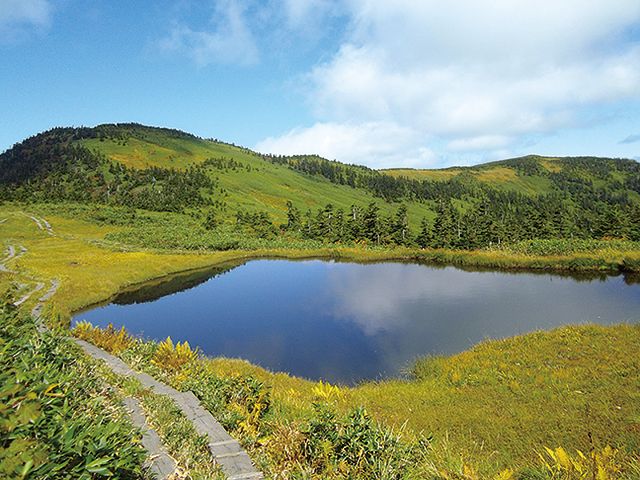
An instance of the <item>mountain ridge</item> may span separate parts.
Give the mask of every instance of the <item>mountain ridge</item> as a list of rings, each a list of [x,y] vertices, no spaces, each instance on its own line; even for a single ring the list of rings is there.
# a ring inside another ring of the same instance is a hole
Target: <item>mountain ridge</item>
[[[634,160],[591,157],[547,157],[532,155],[465,167],[428,170],[399,169],[378,171],[364,166],[346,164],[314,155],[281,156],[260,154],[249,149],[171,129],[132,124],[103,124],[96,127],[59,127],[30,137],[0,155],[0,200],[52,202],[75,202],[119,206],[158,212],[172,212],[203,219],[201,223],[210,229],[245,229],[244,234],[273,237],[284,231],[302,238],[334,242],[357,241],[399,244],[418,242],[421,246],[477,248],[497,243],[538,238],[637,238],[635,220],[640,208],[640,164]],[[479,224],[484,232],[478,235]]]
[[[329,159],[314,153],[304,153],[289,155],[266,154],[241,145],[211,137],[202,137],[180,129],[169,127],[153,126],[135,122],[125,122],[121,123],[106,123],[98,124],[92,127],[84,126],[57,126],[35,134],[15,143],[0,153],[0,157],[26,141],[57,131],[66,130],[75,132],[76,139],[83,138],[83,134],[88,136],[85,138],[97,138],[119,137],[123,139],[128,135],[133,136],[141,131],[154,132],[177,138],[185,138],[222,145],[231,147],[263,157],[301,157],[312,158],[348,166],[359,167],[380,172],[395,171],[439,171],[457,169],[461,170],[483,168],[491,166],[499,166],[516,162],[534,160],[569,161],[579,159],[625,161],[640,162],[639,158],[614,157],[583,155],[575,155],[553,156],[532,153],[514,157],[468,165],[453,165],[442,167],[428,168],[396,166],[376,169],[360,164],[349,163],[334,159]]]

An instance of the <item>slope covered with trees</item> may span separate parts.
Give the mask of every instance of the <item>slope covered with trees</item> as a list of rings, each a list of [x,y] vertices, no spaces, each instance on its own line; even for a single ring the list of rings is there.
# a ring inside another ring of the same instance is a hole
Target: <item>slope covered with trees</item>
[[[0,200],[103,204],[155,212],[176,212],[198,220],[181,222],[188,229],[273,240],[278,237],[326,243],[384,245],[461,249],[476,249],[533,240],[592,240],[615,239],[640,241],[640,164],[632,160],[595,158],[549,158],[530,156],[472,167],[437,170],[400,170],[382,171],[331,161],[315,156],[280,156],[262,155],[240,147],[198,137],[179,131],[127,123],[86,128],[57,128],[29,138],[0,155]]]

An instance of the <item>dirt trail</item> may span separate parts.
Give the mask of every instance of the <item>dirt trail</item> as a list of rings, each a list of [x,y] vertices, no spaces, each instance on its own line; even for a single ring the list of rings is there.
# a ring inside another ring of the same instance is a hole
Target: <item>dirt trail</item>
[[[8,245],[5,251],[5,257],[0,263],[0,272],[16,273],[8,267],[7,267],[6,263],[12,260],[16,260],[23,256],[27,251],[26,247],[22,246],[19,247],[19,252],[16,251],[16,247],[12,245]]]
[[[45,328],[42,324],[42,320],[41,315],[44,308],[45,302],[49,300],[57,291],[61,283],[57,280],[52,280],[50,288],[45,292],[45,294],[38,299],[38,302],[31,311],[31,315],[36,319],[39,330],[44,330]]]
[[[26,216],[36,223],[37,227],[41,230],[52,236],[55,235],[51,224],[45,219],[24,213],[22,214]]]

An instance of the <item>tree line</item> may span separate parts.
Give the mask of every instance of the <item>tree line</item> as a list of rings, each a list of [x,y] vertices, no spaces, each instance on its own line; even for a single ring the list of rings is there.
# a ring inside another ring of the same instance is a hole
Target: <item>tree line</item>
[[[560,199],[549,196],[517,204],[503,205],[498,208],[487,200],[466,206],[464,210],[447,201],[437,202],[435,219],[423,218],[420,225],[410,225],[407,206],[401,203],[393,215],[386,216],[381,214],[379,206],[374,201],[365,208],[353,205],[347,210],[328,205],[315,211],[307,210],[303,213],[289,201],[287,205],[287,222],[281,226],[281,230],[304,238],[332,243],[366,243],[370,245],[390,245],[461,249],[475,249],[533,239],[600,239],[613,238],[640,241],[640,205],[635,204],[627,207],[615,207],[596,212],[588,216],[578,216],[575,211],[567,211]],[[265,214],[261,214],[259,222],[263,229],[269,219]],[[247,225],[245,216],[242,224]]]

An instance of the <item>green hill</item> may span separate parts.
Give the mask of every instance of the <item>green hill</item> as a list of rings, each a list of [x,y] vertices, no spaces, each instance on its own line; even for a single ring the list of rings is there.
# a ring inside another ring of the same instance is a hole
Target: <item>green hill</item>
[[[285,221],[287,201],[291,201],[301,209],[318,209],[330,203],[339,208],[348,208],[352,205],[365,206],[378,199],[373,194],[362,189],[333,183],[319,175],[306,175],[286,166],[269,161],[263,156],[243,148],[211,140],[200,139],[182,132],[136,125],[105,125],[90,129],[54,129],[26,140],[0,155],[0,185],[5,185],[4,196],[16,199],[27,199],[89,201],[107,201],[107,185],[113,178],[106,160],[139,172],[151,169],[174,169],[183,172],[191,167],[204,167],[208,176],[215,184],[215,189],[208,196],[211,201],[224,202],[224,216],[231,218],[237,209],[243,209],[250,212],[267,212],[276,221]],[[423,213],[417,205],[411,205],[410,214],[418,220]],[[381,202],[381,210],[390,214],[394,208],[386,202]],[[136,189],[145,187],[144,179],[136,179]],[[86,152],[94,153],[89,161],[82,155]],[[187,202],[178,207],[195,206]],[[95,173],[104,178],[95,178]],[[49,185],[58,186],[52,190]]]
[[[408,169],[398,168],[381,170],[382,172],[397,178],[405,178],[419,180],[446,181],[467,176],[498,189],[533,195],[549,193],[555,190],[566,190],[570,181],[578,179],[597,188],[616,188],[623,186],[630,190],[634,201],[640,200],[634,179],[638,172],[637,164],[634,160],[591,157],[549,157],[530,155],[522,157],[487,163],[469,167],[456,167],[441,169]]]
[[[640,164],[632,160],[587,157],[561,158],[530,156],[475,166],[432,170],[395,169],[378,171],[310,156],[289,157],[265,155],[218,141],[199,138],[184,132],[132,124],[121,124],[84,128],[57,128],[30,138],[0,155],[0,199],[100,204],[190,215],[180,220],[186,229],[202,224],[218,227],[229,245],[240,245],[232,238],[240,225],[243,236],[273,239],[280,227],[297,239],[336,243],[359,242],[457,248],[474,248],[533,239],[580,238],[614,238],[639,240]],[[184,248],[224,246],[225,242],[212,242],[194,245],[186,241]],[[166,245],[181,246],[179,240],[171,239]],[[200,223],[189,220],[200,216]],[[162,242],[150,246],[163,247]]]

